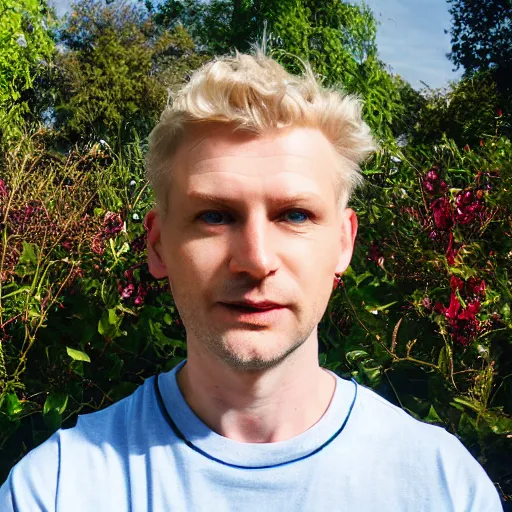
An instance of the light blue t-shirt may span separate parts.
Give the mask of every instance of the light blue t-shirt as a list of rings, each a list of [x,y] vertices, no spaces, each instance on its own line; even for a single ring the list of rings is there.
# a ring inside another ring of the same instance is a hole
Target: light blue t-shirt
[[[337,377],[335,393],[327,411],[317,424],[297,437],[282,442],[258,444],[237,442],[216,434],[195,415],[184,400],[175,380],[180,366],[158,377],[161,401],[152,376],[129,397],[101,411],[80,416],[76,427],[56,432],[50,439],[32,451],[14,467],[0,491],[0,511],[34,512],[39,511],[57,512],[235,511],[254,512],[278,511],[431,512],[502,512],[497,491],[482,468],[458,440],[441,428],[419,422],[365,387]]]

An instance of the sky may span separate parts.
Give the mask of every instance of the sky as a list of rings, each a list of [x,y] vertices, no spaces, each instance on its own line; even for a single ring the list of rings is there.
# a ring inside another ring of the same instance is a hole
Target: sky
[[[437,88],[445,86],[449,81],[454,80],[461,76],[462,70],[454,72],[454,66],[445,55],[451,51],[450,35],[443,33],[445,29],[449,31],[451,23],[451,18],[448,11],[449,5],[446,0],[365,0],[366,4],[372,9],[375,19],[380,23],[377,33],[377,45],[381,60],[392,67],[393,72],[397,73],[409,82],[416,88],[423,88],[422,80],[431,88]]]
[[[450,34],[445,34],[444,30],[450,30],[450,19],[447,0],[365,0],[366,4],[372,9],[376,20],[380,23],[377,32],[377,44],[381,60],[390,66],[393,72],[398,74],[412,85],[416,89],[424,88],[426,83],[432,89],[446,86],[450,80],[455,80],[462,74],[461,70],[454,72],[453,65],[445,55],[451,50]],[[69,8],[70,0],[49,0],[57,9],[58,14],[62,16]],[[359,3],[363,0],[354,0]]]

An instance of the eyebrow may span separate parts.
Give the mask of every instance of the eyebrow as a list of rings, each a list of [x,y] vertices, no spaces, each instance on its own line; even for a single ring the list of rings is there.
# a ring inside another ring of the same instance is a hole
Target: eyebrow
[[[219,196],[207,192],[193,191],[188,193],[186,197],[191,200],[198,201],[208,202],[216,204],[236,204],[241,202],[237,199]],[[319,194],[311,192],[307,193],[301,193],[294,195],[286,196],[275,199],[271,198],[271,203],[276,204],[289,204],[299,202],[306,202],[311,201],[315,203],[324,203],[325,201]]]

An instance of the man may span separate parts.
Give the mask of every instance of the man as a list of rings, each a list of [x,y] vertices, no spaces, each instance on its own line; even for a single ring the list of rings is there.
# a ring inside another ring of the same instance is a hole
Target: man
[[[149,269],[156,278],[166,277],[187,332],[187,360],[170,372],[148,380],[133,395],[100,412],[81,416],[76,427],[58,432],[16,465],[0,493],[1,511],[185,511],[469,511],[488,512],[501,510],[497,492],[481,467],[455,437],[440,428],[420,423],[364,387],[340,378],[318,366],[317,326],[325,311],[336,277],[349,266],[357,228],[356,215],[345,205],[359,178],[358,165],[373,149],[373,142],[356,99],[320,87],[308,69],[303,77],[293,77],[267,56],[238,55],[215,60],[198,71],[165,111],[150,138],[148,176],[156,195],[156,207],[147,214]]]

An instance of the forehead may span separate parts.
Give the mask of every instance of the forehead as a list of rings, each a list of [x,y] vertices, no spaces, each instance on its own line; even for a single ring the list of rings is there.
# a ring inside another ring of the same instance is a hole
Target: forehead
[[[239,130],[235,131],[233,126],[214,124],[192,126],[187,132],[183,142],[177,152],[173,162],[173,179],[181,197],[185,198],[196,193],[212,193],[221,190],[232,195],[249,196],[259,193],[263,194],[302,193],[310,191],[328,199],[335,196],[334,186],[338,161],[333,147],[319,130],[308,128],[296,128],[271,132],[264,135],[259,135]]]

